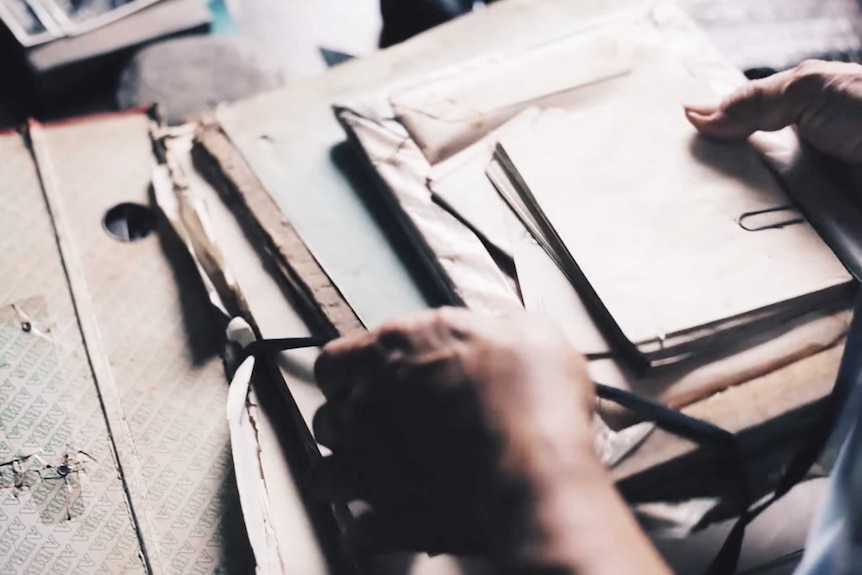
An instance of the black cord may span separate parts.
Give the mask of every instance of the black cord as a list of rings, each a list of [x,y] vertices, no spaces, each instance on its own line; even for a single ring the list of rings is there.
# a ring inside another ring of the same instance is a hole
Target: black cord
[[[747,525],[800,482],[814,463],[832,434],[836,422],[853,389],[862,386],[862,354],[856,350],[862,350],[862,313],[854,313],[840,370],[835,386],[817,423],[811,428],[802,446],[790,462],[771,497],[753,506],[753,490],[747,474],[739,442],[732,433],[713,424],[687,415],[679,411],[629,392],[597,383],[596,388],[597,396],[626,408],[645,420],[651,421],[660,429],[717,451],[737,476],[742,507],[740,516],[705,575],[731,575],[736,571]],[[324,346],[330,338],[312,337],[299,338],[267,339],[255,341],[244,349],[246,356],[258,355],[286,350]],[[862,310],[862,295],[856,305],[856,312]]]

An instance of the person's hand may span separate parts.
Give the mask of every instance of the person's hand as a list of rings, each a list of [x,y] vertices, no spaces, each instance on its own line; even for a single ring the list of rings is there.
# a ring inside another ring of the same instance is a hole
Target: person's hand
[[[364,518],[357,535],[361,544],[377,548],[447,551],[466,551],[504,543],[510,539],[509,529],[524,529],[521,518],[529,501],[536,499],[535,484],[548,485],[582,474],[586,469],[601,471],[591,447],[590,429],[594,390],[583,358],[549,322],[523,315],[506,319],[484,317],[459,309],[447,308],[407,317],[366,334],[333,342],[325,348],[316,366],[317,381],[329,401],[316,415],[314,428],[318,441],[333,451],[313,475],[316,488],[332,499],[368,501],[375,511]]]
[[[325,348],[315,367],[317,381],[329,401],[316,415],[314,425],[317,440],[334,452],[322,461],[310,478],[313,489],[331,501],[365,500],[374,509],[360,519],[352,541],[362,551],[415,550],[441,552],[485,551],[502,572],[551,572],[602,575],[606,573],[667,574],[665,566],[639,528],[594,453],[590,429],[595,396],[584,358],[570,347],[563,335],[548,321],[523,314],[504,319],[479,316],[462,309],[441,309],[396,321],[369,333],[333,342]]]
[[[759,130],[773,131],[795,124],[800,138],[824,153],[845,161],[857,163],[862,162],[862,65],[847,63],[815,61],[807,61],[792,69],[763,79],[750,82],[731,95],[716,107],[686,107],[686,114],[691,123],[704,134],[723,139],[742,139]]]

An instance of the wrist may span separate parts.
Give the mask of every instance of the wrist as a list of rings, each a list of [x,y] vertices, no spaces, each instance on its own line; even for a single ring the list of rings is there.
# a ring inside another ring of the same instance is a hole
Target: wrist
[[[509,476],[508,521],[502,522],[492,550],[495,560],[505,573],[572,573],[598,575],[609,573],[636,572],[644,574],[665,574],[669,572],[659,556],[639,527],[615,487],[610,475],[594,453],[592,444],[587,441],[571,441],[566,450],[558,442],[554,448],[534,444],[525,464]],[[620,541],[625,541],[627,553],[619,554]]]
[[[529,487],[528,491],[534,491],[541,494],[555,492],[587,482],[601,481],[609,483],[609,479],[595,451],[592,426],[592,412],[582,411],[560,410],[556,411],[546,410],[544,414],[532,417],[521,414],[515,425],[507,426],[508,432],[503,434],[502,458],[500,464],[502,476],[511,477]]]
[[[495,554],[500,563],[515,572],[527,572],[547,570],[580,573],[588,560],[584,551],[582,538],[597,514],[601,514],[617,496],[608,474],[595,457],[584,457],[577,467],[567,466],[565,470],[532,469],[521,479],[520,498],[510,507],[516,512],[508,524],[509,529],[499,538]]]
[[[532,563],[526,558],[553,555],[553,549],[563,549],[560,539],[564,532],[558,521],[558,516],[574,509],[564,504],[571,493],[584,493],[594,491],[613,490],[609,476],[596,456],[592,445],[590,428],[586,421],[570,420],[566,428],[571,432],[559,438],[559,427],[549,426],[546,420],[536,421],[524,417],[521,425],[503,438],[500,463],[490,508],[494,511],[489,519],[489,530],[492,540],[492,551],[503,564],[509,565]]]

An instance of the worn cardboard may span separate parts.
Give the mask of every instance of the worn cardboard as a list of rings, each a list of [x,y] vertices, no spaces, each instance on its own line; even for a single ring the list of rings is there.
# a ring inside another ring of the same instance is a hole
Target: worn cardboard
[[[31,154],[20,135],[10,132],[0,135],[0,151],[4,173],[0,187],[0,229],[4,230],[0,242],[0,381],[0,503],[0,572],[71,572],[146,573],[139,540],[112,445],[110,431],[101,408],[99,390],[91,372],[50,217]],[[52,479],[67,453],[73,457],[79,470],[62,480]]]
[[[206,297],[178,242],[162,230],[136,242],[122,243],[106,234],[102,220],[107,210],[122,201],[148,205],[153,158],[147,115],[139,112],[46,126],[30,125],[33,154],[15,132],[0,138],[0,153],[11,177],[3,179],[1,220],[5,243],[0,261],[0,299],[8,305],[18,303],[51,342],[19,358],[20,340],[1,349],[12,370],[0,369],[5,390],[19,386],[17,395],[2,394],[3,461],[29,453],[26,449],[45,449],[44,461],[53,465],[64,453],[84,451],[93,458],[77,457],[82,462],[80,497],[72,501],[65,522],[38,524],[29,520],[33,505],[0,506],[9,519],[0,526],[0,554],[19,570],[44,564],[74,571],[177,573],[248,572],[254,568],[237,499],[224,410],[228,387],[219,354],[220,327],[212,324]],[[25,359],[37,375],[52,376],[48,368],[56,360],[58,379],[31,378],[21,387]],[[27,419],[14,416],[23,400],[21,389],[31,398]],[[61,439],[41,436],[53,416]],[[47,303],[47,314],[33,302]]]
[[[310,464],[322,457],[310,431],[313,414],[325,400],[311,375],[318,350],[310,348],[245,359],[232,378],[227,409],[243,512],[259,573],[326,573],[332,567],[341,573],[352,568],[341,544],[339,521],[347,516],[347,507],[334,508],[308,497],[302,488]],[[207,276],[230,278],[232,293],[217,298],[237,301],[227,332],[229,340],[241,343],[256,338],[306,337],[320,331],[357,329],[354,315],[326,314],[324,295],[335,287],[317,282],[313,291],[320,296],[324,314],[304,320],[296,299],[297,283],[284,284],[278,260],[266,249],[275,247],[239,217],[238,198],[225,188],[220,192],[199,172],[192,158],[192,133],[183,128],[165,130],[166,161],[172,177],[166,186],[154,180],[159,207],[170,214],[171,194],[188,209],[193,206],[195,214],[179,209],[173,224],[189,239],[185,242]],[[213,269],[216,260],[220,269]]]

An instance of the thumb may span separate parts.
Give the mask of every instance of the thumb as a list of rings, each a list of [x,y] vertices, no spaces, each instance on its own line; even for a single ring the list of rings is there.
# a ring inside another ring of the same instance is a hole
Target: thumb
[[[719,106],[685,106],[685,112],[688,119],[701,133],[721,139],[744,139],[757,130],[774,131],[796,123],[802,113],[813,99],[818,90],[811,90],[812,82],[800,81],[814,76],[806,74],[800,75],[801,66],[794,69],[779,73],[766,78],[749,82],[728,97]]]

